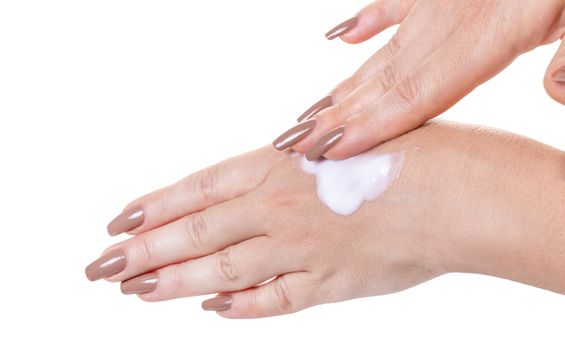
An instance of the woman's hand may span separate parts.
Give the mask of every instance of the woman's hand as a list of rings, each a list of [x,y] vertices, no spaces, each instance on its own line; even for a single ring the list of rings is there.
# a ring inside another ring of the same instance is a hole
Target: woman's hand
[[[315,178],[300,169],[299,158],[267,147],[223,162],[132,202],[108,229],[113,234],[129,229],[136,236],[106,249],[102,257],[86,268],[89,279],[106,278],[110,281],[121,281],[122,292],[139,294],[144,301],[155,301],[221,292],[219,297],[203,302],[204,309],[218,310],[222,316],[233,318],[272,316],[296,311],[318,304],[396,292],[451,271],[484,273],[512,279],[565,293],[565,275],[561,263],[565,245],[563,232],[565,213],[562,199],[565,192],[562,153],[532,141],[479,128],[433,123],[374,148],[371,153],[405,152],[404,165],[397,180],[376,200],[364,203],[358,211],[349,216],[337,215],[321,204],[316,195]]]
[[[298,121],[304,121],[315,116],[315,121],[299,126],[274,143],[278,149],[291,147],[313,159],[322,155],[330,159],[344,159],[358,154],[413,129],[446,110],[483,82],[497,74],[522,53],[564,37],[565,33],[565,0],[443,0],[377,0],[364,8],[353,18],[341,24],[327,34],[328,38],[338,37],[349,43],[358,43],[366,40],[390,26],[400,23],[399,29],[391,40],[350,77],[342,82],[300,117]],[[544,82],[546,90],[556,100],[565,104],[565,44],[563,43],[548,69]]]

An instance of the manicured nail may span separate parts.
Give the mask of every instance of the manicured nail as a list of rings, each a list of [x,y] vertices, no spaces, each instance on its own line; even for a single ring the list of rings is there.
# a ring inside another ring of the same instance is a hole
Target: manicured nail
[[[312,132],[316,125],[316,119],[311,119],[301,123],[286,131],[273,141],[273,145],[276,149],[280,151],[292,146],[299,142],[308,136]]]
[[[553,77],[553,81],[560,83],[565,83],[565,68],[564,68],[555,73]]]
[[[358,17],[356,16],[355,16],[341,23],[335,27],[325,34],[325,35],[328,40],[332,40],[341,35],[344,34],[354,28],[358,21]]]
[[[111,276],[123,270],[126,266],[126,257],[122,249],[118,250],[112,251],[96,260],[86,267],[85,271],[86,275],[89,280],[93,281]]]
[[[310,161],[317,160],[322,156],[336,144],[340,141],[344,133],[345,126],[341,126],[332,130],[318,140],[306,154],[306,159]]]
[[[206,300],[202,302],[202,308],[207,311],[224,311],[229,309],[231,305],[231,298],[228,296],[218,296],[211,299]]]
[[[123,294],[138,294],[151,292],[155,290],[157,286],[158,281],[158,277],[157,273],[150,273],[139,276],[133,278],[128,280],[121,283],[120,289]]]
[[[108,233],[112,236],[118,235],[118,234],[132,230],[137,227],[141,225],[144,221],[144,213],[142,207],[135,207],[121,213],[108,224],[107,229]]]
[[[313,105],[300,116],[297,120],[299,122],[310,119],[311,118],[319,112],[333,105],[332,95],[327,95]]]

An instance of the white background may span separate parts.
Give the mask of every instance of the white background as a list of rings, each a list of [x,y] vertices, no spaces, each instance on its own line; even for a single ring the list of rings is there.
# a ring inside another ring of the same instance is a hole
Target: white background
[[[299,114],[357,68],[393,34],[391,29],[362,45],[353,46],[325,40],[323,33],[364,6],[366,0],[208,1],[58,1],[0,1],[0,214],[2,237],[0,248],[0,349],[40,348],[116,349],[121,348],[158,349],[246,348],[456,349],[563,349],[565,345],[565,296],[491,277],[468,275],[448,275],[398,294],[315,307],[292,315],[258,320],[227,320],[199,308],[204,296],[151,304],[120,293],[117,285],[102,281],[91,283],[84,276],[84,267],[107,246],[122,238],[110,238],[105,231],[106,224],[132,199],[226,157],[264,145],[292,125]],[[526,135],[565,150],[565,109],[545,95],[542,85],[543,72],[557,48],[556,44],[535,50],[516,61],[513,66],[471,94],[443,117],[499,127]]]

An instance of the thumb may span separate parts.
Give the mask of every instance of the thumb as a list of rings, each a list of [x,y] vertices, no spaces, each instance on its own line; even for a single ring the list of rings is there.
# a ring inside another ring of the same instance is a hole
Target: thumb
[[[544,85],[547,92],[553,99],[562,104],[565,104],[565,37],[564,37],[558,50],[556,54],[550,64],[546,72],[544,80]]]

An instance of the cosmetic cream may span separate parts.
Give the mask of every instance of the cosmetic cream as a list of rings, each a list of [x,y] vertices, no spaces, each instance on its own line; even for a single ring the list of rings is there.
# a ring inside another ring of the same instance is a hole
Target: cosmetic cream
[[[344,160],[329,160],[325,159],[314,161],[309,161],[303,156],[300,160],[302,169],[306,172],[316,176],[317,194],[321,202],[334,212],[341,215],[349,215],[357,211],[363,202],[375,200],[386,190],[399,175],[404,159],[404,152],[387,154],[363,154]]]

